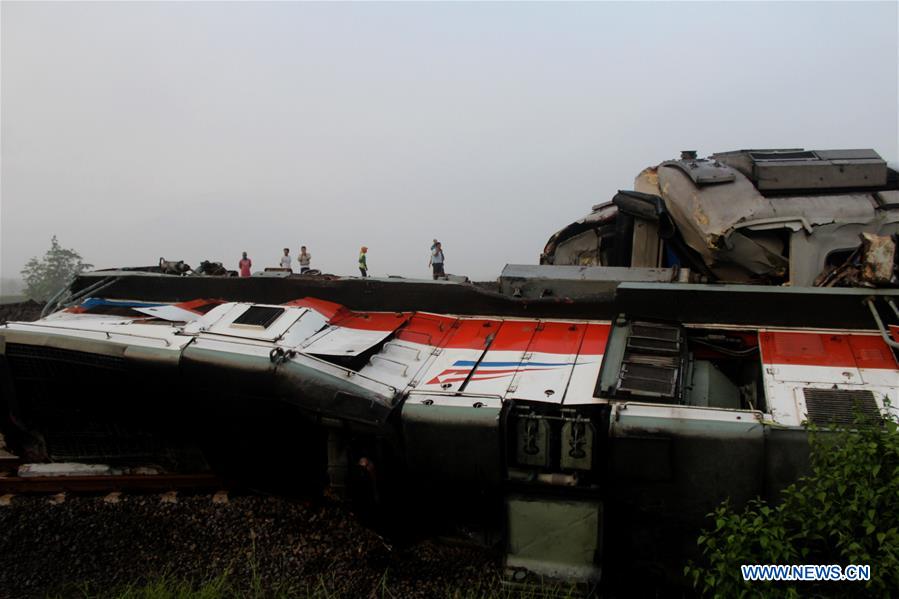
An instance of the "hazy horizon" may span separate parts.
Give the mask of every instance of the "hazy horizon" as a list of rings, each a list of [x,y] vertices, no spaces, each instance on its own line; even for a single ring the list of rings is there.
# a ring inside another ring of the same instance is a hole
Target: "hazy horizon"
[[[336,274],[355,275],[359,246],[369,246],[370,274],[428,277],[428,249],[435,236],[444,243],[448,272],[482,280],[496,278],[505,263],[535,263],[548,236],[631,184],[640,170],[692,148],[702,154],[748,147],[874,148],[889,162],[899,159],[897,7],[896,2],[752,3],[125,3],[1,3],[0,8],[0,279],[16,278],[27,259],[46,253],[52,235],[98,268],[153,264],[162,256],[196,265],[207,258],[234,269],[242,251],[248,251],[256,269],[276,264],[283,247],[309,246],[315,268]]]

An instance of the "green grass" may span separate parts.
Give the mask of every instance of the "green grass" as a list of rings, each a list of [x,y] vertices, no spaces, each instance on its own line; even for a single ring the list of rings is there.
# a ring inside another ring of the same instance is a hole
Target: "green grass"
[[[54,597],[80,597],[87,599],[272,599],[302,598],[309,599],[336,599],[346,596],[334,591],[324,578],[320,578],[318,584],[303,591],[283,591],[276,588],[266,589],[255,571],[243,586],[227,572],[217,578],[201,583],[197,583],[168,576],[162,576],[149,582],[130,585],[112,590],[96,591],[84,586]],[[452,599],[570,599],[580,596],[573,587],[564,588],[558,585],[543,585],[520,589],[510,589],[502,587],[497,580],[474,588],[447,588],[436,594],[435,598]],[[376,588],[366,596],[372,599],[399,599],[404,596],[403,592],[393,588],[386,570]]]
[[[115,588],[99,588],[89,583],[69,586],[47,599],[68,599],[72,597],[87,599],[340,599],[351,596],[341,589],[352,572],[341,576],[333,571],[320,575],[314,584],[298,585],[296,580],[264,581],[259,568],[255,540],[248,551],[245,564],[250,572],[242,575],[234,575],[234,562],[217,576],[207,580],[192,580],[165,573],[151,578]],[[434,599],[571,599],[581,596],[575,585],[549,583],[513,588],[503,587],[499,580],[495,578],[482,581],[473,586],[460,587],[446,586],[441,589],[432,585],[430,590]],[[408,579],[401,583],[391,580],[389,567],[383,573],[373,589],[363,591],[367,599],[403,599],[409,586]]]

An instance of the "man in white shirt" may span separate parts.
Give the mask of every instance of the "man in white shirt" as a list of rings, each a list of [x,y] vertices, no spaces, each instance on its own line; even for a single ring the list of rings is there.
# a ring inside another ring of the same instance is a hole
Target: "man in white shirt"
[[[289,248],[283,248],[283,255],[280,260],[280,267],[282,268],[291,269],[292,260],[289,253]]]
[[[435,240],[431,253],[429,264],[433,270],[433,280],[442,279],[446,279],[444,268],[444,255],[441,243]]]

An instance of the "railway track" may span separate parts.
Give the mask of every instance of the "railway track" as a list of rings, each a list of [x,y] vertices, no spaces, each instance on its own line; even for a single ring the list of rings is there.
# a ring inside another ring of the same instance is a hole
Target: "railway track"
[[[0,476],[0,495],[53,494],[63,493],[82,494],[102,494],[116,492],[141,492],[146,493],[185,492],[193,493],[222,491],[228,487],[218,476],[210,474],[154,474],[152,475],[105,475],[28,477],[16,476]]]

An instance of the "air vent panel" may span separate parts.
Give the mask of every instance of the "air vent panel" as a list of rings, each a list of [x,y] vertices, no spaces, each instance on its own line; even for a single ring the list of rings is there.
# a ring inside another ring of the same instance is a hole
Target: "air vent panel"
[[[807,418],[810,423],[821,426],[827,426],[832,424],[843,425],[854,425],[858,416],[865,424],[877,424],[882,422],[882,417],[872,392],[867,390],[826,389],[804,388],[803,392],[807,409]]]
[[[258,306],[251,306],[246,311],[233,321],[232,325],[238,325],[255,327],[259,327],[265,329],[270,326],[284,313],[285,309],[280,307]]]

